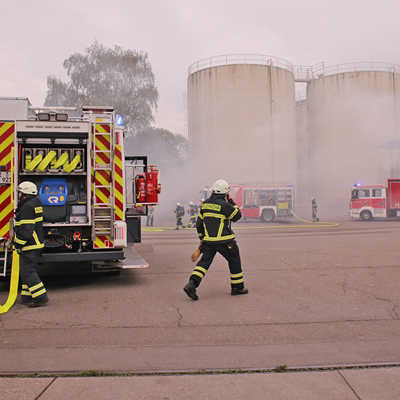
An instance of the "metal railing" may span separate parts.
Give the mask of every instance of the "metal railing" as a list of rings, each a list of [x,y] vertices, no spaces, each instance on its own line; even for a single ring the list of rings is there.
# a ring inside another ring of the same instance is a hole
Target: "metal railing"
[[[286,60],[282,58],[277,57],[268,55],[254,54],[230,54],[228,55],[220,55],[212,57],[199,60],[190,65],[188,69],[188,74],[190,75],[201,70],[213,67],[229,65],[233,65],[248,64],[255,65],[272,66],[284,69],[289,71],[293,73],[294,69],[293,64]]]
[[[313,65],[308,66],[300,65],[294,65],[285,59],[269,55],[253,54],[231,54],[216,56],[199,60],[190,65],[188,69],[189,76],[194,73],[205,69],[219,66],[247,64],[269,66],[285,69],[293,73],[295,82],[307,82],[321,77],[343,73],[360,72],[379,72],[400,73],[400,65],[383,62],[355,62],[326,66],[323,62]]]
[[[351,63],[348,63],[326,66],[323,64],[319,64],[313,67],[313,72],[314,78],[321,76],[325,76],[351,72],[379,72],[400,73],[400,65],[390,63],[382,62],[355,62]]]
[[[334,75],[344,73],[367,72],[377,72],[400,73],[400,65],[383,62],[356,62],[333,65],[327,66],[322,62],[312,66],[304,66],[298,65],[294,66],[294,74],[296,82],[308,82],[313,79],[317,79],[321,77]]]

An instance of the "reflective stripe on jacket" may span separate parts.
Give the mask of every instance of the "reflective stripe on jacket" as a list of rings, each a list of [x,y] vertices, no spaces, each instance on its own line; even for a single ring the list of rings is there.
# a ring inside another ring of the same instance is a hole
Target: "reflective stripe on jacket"
[[[232,240],[236,237],[231,228],[231,221],[238,221],[241,217],[241,213],[237,205],[232,200],[228,201],[225,200],[225,195],[217,194],[212,194],[210,198],[203,203],[197,219],[196,226],[199,238],[208,243],[224,243]]]
[[[14,241],[22,246],[21,250],[24,251],[37,250],[44,247],[43,232],[43,207],[38,197],[33,197],[23,202],[16,211],[15,216],[15,232]]]

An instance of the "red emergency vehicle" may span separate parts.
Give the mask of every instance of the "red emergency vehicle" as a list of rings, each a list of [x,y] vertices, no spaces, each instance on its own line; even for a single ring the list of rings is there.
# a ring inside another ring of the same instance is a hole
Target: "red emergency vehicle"
[[[275,218],[286,218],[291,216],[294,203],[294,190],[293,185],[231,185],[230,196],[239,207],[244,219],[251,219],[255,218],[260,219],[265,222],[271,222],[275,220]]]
[[[367,185],[361,185],[357,184],[353,186],[350,203],[350,216],[355,219],[359,219],[367,221],[376,218],[383,218],[400,216],[400,179],[388,179],[387,184]]]
[[[0,276],[5,276],[7,271],[7,253],[11,247],[14,210],[17,206],[17,185],[26,180],[36,184],[40,200],[43,206],[44,248],[39,262],[54,265],[59,262],[79,263],[91,262],[94,270],[116,270],[149,266],[135,251],[132,244],[141,241],[141,215],[147,215],[148,207],[157,205],[161,188],[158,182],[158,167],[147,164],[147,156],[127,156],[124,151],[124,126],[112,107],[86,106],[79,109],[65,107],[31,108],[31,115],[22,119],[0,121],[0,262],[4,261]]]

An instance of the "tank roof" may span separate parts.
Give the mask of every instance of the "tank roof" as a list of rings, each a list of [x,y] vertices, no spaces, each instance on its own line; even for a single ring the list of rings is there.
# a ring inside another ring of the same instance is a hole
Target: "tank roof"
[[[254,65],[271,66],[287,70],[293,73],[293,64],[289,61],[282,58],[269,55],[255,54],[229,54],[225,55],[219,55],[207,58],[201,59],[191,64],[188,69],[188,75],[192,74],[201,70],[220,66],[235,65]]]

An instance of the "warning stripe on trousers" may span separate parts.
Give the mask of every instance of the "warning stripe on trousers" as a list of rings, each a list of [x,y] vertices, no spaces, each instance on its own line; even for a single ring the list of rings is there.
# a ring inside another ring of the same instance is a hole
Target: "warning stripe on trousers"
[[[13,145],[14,136],[15,128],[15,122],[4,122],[0,124],[0,165],[4,166],[5,165],[9,171],[11,168],[11,161]]]
[[[114,209],[115,213],[115,220],[123,220],[124,218],[123,212],[124,208],[123,201],[123,175],[122,164],[123,166],[122,159],[122,145],[115,145],[114,162],[114,193],[115,205]]]

